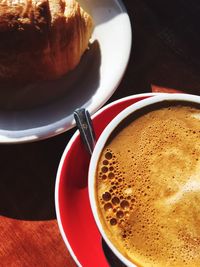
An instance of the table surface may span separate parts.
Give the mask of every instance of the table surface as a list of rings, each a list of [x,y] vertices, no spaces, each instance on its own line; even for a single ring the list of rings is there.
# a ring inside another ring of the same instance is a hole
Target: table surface
[[[43,266],[48,267],[74,267],[75,264],[63,242],[57,225],[54,202],[54,190],[56,173],[60,159],[65,147],[75,130],[74,129],[53,138],[33,143],[13,145],[0,145],[1,156],[0,163],[1,174],[0,185],[0,266],[21,267]],[[199,94],[200,82],[200,54],[199,50],[200,38],[198,19],[199,3],[194,0],[187,3],[183,0],[172,1],[144,0],[127,0],[123,2],[127,8],[131,20],[133,31],[133,45],[130,60],[124,77],[115,93],[108,102],[133,94],[146,92],[150,92],[152,84],[157,86],[178,89],[190,93]]]

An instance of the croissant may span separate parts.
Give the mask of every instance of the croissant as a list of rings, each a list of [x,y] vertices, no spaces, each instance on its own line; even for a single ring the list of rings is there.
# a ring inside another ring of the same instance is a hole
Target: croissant
[[[0,0],[0,81],[14,81],[19,82],[23,81],[43,80],[56,79],[60,77],[77,66],[83,54],[88,47],[89,40],[91,36],[93,28],[93,24],[92,17],[81,8],[78,2],[74,0]]]

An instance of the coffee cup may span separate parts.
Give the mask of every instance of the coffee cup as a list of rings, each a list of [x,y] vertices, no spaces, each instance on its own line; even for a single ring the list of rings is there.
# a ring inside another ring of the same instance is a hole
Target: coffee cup
[[[184,94],[162,94],[142,100],[130,106],[118,114],[107,126],[100,136],[93,152],[89,168],[89,197],[93,215],[101,235],[115,255],[127,266],[200,266],[200,232],[199,228],[200,216],[200,107],[200,96]]]

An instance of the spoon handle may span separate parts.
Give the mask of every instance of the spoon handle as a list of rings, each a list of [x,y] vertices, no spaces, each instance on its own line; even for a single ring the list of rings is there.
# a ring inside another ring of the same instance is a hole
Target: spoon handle
[[[81,136],[82,139],[85,144],[87,149],[90,154],[92,154],[95,144],[95,134],[91,118],[89,113],[86,109],[82,108],[81,108],[74,110],[74,118],[76,122],[76,124],[80,132]]]

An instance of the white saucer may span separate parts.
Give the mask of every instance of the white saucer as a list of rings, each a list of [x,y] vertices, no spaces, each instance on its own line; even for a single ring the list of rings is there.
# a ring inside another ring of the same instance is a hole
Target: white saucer
[[[73,118],[73,111],[77,108],[84,107],[88,109],[91,114],[95,112],[109,99],[116,89],[122,78],[128,63],[131,49],[132,35],[131,27],[129,17],[124,6],[121,1],[113,0],[108,1],[104,0],[79,0],[81,5],[90,12],[94,19],[95,25],[90,48],[84,55],[78,67],[68,75],[56,81],[46,82],[34,84],[21,88],[11,88],[12,95],[6,88],[1,87],[2,96],[0,102],[0,143],[14,143],[35,141],[57,135],[72,128],[75,124]]]

